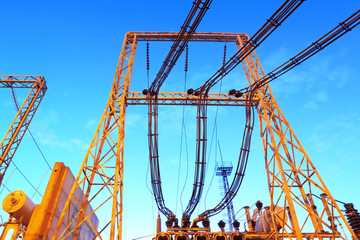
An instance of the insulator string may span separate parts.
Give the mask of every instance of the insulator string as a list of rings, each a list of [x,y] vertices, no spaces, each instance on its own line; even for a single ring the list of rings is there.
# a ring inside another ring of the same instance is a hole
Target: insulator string
[[[149,82],[149,72],[150,68],[149,57],[149,42],[147,42],[146,47],[146,62],[147,78],[147,85],[148,89],[150,85]]]
[[[223,61],[223,65],[222,65],[224,68],[226,61],[226,54],[227,50],[226,41],[224,45]]]

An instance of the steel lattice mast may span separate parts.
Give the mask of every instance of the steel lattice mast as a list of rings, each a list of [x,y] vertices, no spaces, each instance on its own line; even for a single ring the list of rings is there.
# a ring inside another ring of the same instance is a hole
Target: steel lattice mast
[[[332,196],[283,115],[272,94],[269,86],[265,85],[256,94],[250,103],[246,94],[241,98],[233,98],[226,94],[210,95],[202,98],[210,105],[242,106],[257,105],[265,154],[265,167],[267,172],[271,203],[270,210],[272,219],[279,222],[278,217],[274,211],[276,205],[288,210],[291,221],[283,222],[281,231],[275,227],[268,237],[303,239],[303,237],[319,238],[328,237],[339,237],[344,239],[336,228],[333,220],[328,222],[328,212],[342,220],[355,239],[356,237],[337,204]],[[108,219],[111,231],[110,239],[122,239],[122,194],[124,162],[125,113],[128,105],[148,104],[150,97],[142,96],[137,92],[129,92],[132,69],[136,51],[137,41],[170,41],[176,37],[177,33],[157,32],[130,32],[126,34],[112,88],[108,102],[91,144],[89,148],[66,203],[52,239],[64,239],[71,235],[75,240],[81,225],[86,221],[90,224],[99,239],[103,239],[101,235],[102,230],[97,230],[91,223],[90,219],[92,214],[102,212]],[[190,41],[236,42],[240,50],[242,44],[249,38],[244,34],[206,33],[196,33],[191,37]],[[246,76],[250,85],[262,78],[264,73],[254,51],[243,61]],[[190,96],[185,93],[159,93],[159,105],[197,105],[194,96]],[[313,210],[312,196],[323,194],[324,208],[318,208],[317,212]],[[67,214],[71,202],[76,203],[81,212],[71,218]],[[74,196],[74,190],[79,187],[86,194],[82,197]],[[60,230],[62,219],[68,219],[67,227]],[[94,210],[90,213],[85,211],[86,206],[91,205]],[[306,221],[309,217],[310,223]],[[307,229],[303,231],[305,225]]]
[[[178,33],[176,32],[128,32],[125,37],[109,99],[101,119],[70,193],[62,212],[55,230],[52,239],[65,239],[70,236],[76,239],[80,230],[81,225],[86,222],[90,225],[99,239],[103,239],[101,236],[101,230],[97,230],[90,220],[92,214],[100,212],[109,217],[109,222],[106,226],[110,225],[110,239],[122,239],[121,235],[122,229],[122,198],[124,155],[125,119],[126,107],[134,98],[135,93],[130,93],[129,90],[137,43],[139,41],[170,41],[175,39]],[[196,33],[191,36],[190,41],[235,42],[240,38],[246,38],[246,34],[220,33]],[[239,105],[239,102],[245,102],[245,100],[232,100],[227,96],[219,94],[217,99],[208,99],[209,103],[213,105]],[[73,207],[80,209],[79,213],[71,218],[68,215],[69,207]],[[79,188],[84,192],[84,196],[75,196],[75,188]],[[65,229],[61,227],[63,219],[68,219]],[[94,210],[89,213],[85,210],[90,204]],[[137,100],[146,101],[150,100],[145,97],[137,97]],[[164,93],[165,95],[172,96],[176,95],[176,93]],[[160,97],[163,93],[159,93]],[[181,93],[183,97],[185,93]],[[75,203],[74,207],[71,203]]]
[[[0,88],[25,88],[30,89],[30,91],[23,103],[19,108],[17,114],[14,119],[0,144],[0,185],[7,169],[10,164],[13,157],[34,115],[47,89],[46,84],[45,78],[42,76],[33,76],[1,75],[0,78]],[[17,104],[15,97],[14,98],[15,104]]]
[[[282,232],[272,225],[273,235],[268,237],[283,238],[290,238],[294,237],[299,240],[307,237],[321,239],[324,237],[340,238],[345,239],[339,232],[334,223],[334,216],[341,218],[354,239],[358,239],[357,238],[339,207],[304,149],[297,138],[275,100],[269,85],[266,84],[255,94],[259,100],[259,104],[257,108],[260,125],[260,134],[262,139],[265,157],[265,166],[267,174],[271,205],[270,210],[273,222],[278,221],[279,223],[279,218],[285,218],[285,210],[282,216],[277,215],[274,210],[277,205],[287,210],[290,220],[290,224],[286,223],[282,224]],[[243,63],[242,62],[249,85],[260,80],[265,75],[254,50],[246,59]],[[325,204],[323,208],[314,209],[313,196],[317,196],[322,195]],[[304,235],[304,228],[308,229]],[[310,218],[310,223],[306,220]],[[331,215],[328,215],[330,209]]]

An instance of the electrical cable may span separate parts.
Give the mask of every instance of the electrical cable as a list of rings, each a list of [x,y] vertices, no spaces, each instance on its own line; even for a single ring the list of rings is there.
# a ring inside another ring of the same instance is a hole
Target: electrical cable
[[[201,92],[199,95],[197,107],[197,131],[196,150],[195,173],[192,196],[187,207],[183,213],[183,223],[188,222],[193,212],[198,205],[203,191],[204,182],[205,180],[207,167],[206,162],[206,157],[207,135],[207,106],[206,101],[204,98],[207,94],[202,95]],[[226,44],[225,42],[224,50],[223,65],[226,58]],[[218,92],[221,92],[221,85]],[[188,91],[188,95],[192,93]],[[215,151],[217,148],[215,143],[215,145]],[[217,151],[216,151],[215,156],[217,156]],[[218,135],[216,130],[216,136]],[[221,84],[222,86],[222,79]],[[218,106],[217,109],[218,112]]]
[[[360,10],[357,11],[323,36],[296,55],[266,75],[262,78],[255,82],[250,86],[242,89],[236,92],[242,93],[254,91],[276,79],[308,59],[315,54],[322,50],[336,40],[342,36],[346,33],[350,31],[360,23]]]
[[[241,148],[240,149],[239,159],[237,167],[233,181],[228,191],[221,201],[220,201],[218,205],[212,209],[207,210],[198,216],[200,217],[194,220],[194,222],[198,221],[202,219],[207,219],[212,216],[217,214],[223,210],[232,200],[235,196],[241,185],[246,169],[249,152],[254,121],[253,114],[254,116],[254,110],[252,106],[251,107],[251,102],[252,96],[247,98],[246,111],[246,121]]]
[[[49,170],[51,170],[51,168],[48,168],[42,178],[36,190],[30,199],[32,200],[33,198],[36,194],[36,193],[40,187],[40,186],[46,175]]]
[[[184,124],[183,128],[184,126],[184,140],[186,144],[185,145],[186,156],[187,164],[185,180],[180,196],[180,202],[182,210],[183,211],[182,197],[186,186],[188,177],[189,164],[188,151],[187,142],[186,129]]]
[[[274,31],[305,1],[303,0],[286,0],[275,12],[257,32],[225,63],[225,66],[223,66],[214,74],[200,87],[195,90],[191,89],[192,91],[197,92],[203,93],[207,94],[209,90],[230,72],[248,56],[253,51]]]
[[[179,187],[180,181],[181,165],[182,153],[182,149],[183,135],[185,127],[185,106],[184,104],[182,111],[182,125],[180,143],[180,148],[178,172],[178,179],[177,186],[176,203],[175,212],[177,212],[178,201]],[[185,59],[184,78],[184,93],[186,90],[187,81],[188,63],[188,45],[186,45],[185,52]],[[188,156],[185,157],[188,159]],[[187,142],[184,143],[187,144]]]
[[[0,196],[2,192],[5,187],[10,193],[12,191],[9,191],[9,190],[6,186],[7,183],[13,173],[15,172],[16,168],[14,168],[7,178],[5,182],[6,183],[2,183],[3,187],[0,192]]]
[[[193,34],[206,12],[212,0],[206,0],[203,2],[200,0],[196,0],[193,4],[192,8],[189,13],[176,38],[162,66],[148,90],[144,89],[143,93],[150,96],[148,108],[148,114],[149,130],[148,134],[149,146],[149,154],[152,184],[154,195],[159,211],[163,213],[171,222],[177,224],[177,220],[174,213],[166,207],[162,192],[159,163],[158,142],[158,100],[157,95],[162,84],[165,80]]]
[[[347,236],[341,223],[338,218],[334,218],[339,222],[337,223],[341,226],[340,227],[342,230],[346,240],[348,240]]]
[[[35,193],[38,193],[42,198],[43,196],[34,186],[29,180],[23,173],[16,165],[14,161],[11,161],[11,162],[19,172],[31,186],[35,191]]]
[[[146,49],[146,63],[147,81],[147,87],[149,88],[150,69],[149,49],[149,43],[147,40]],[[145,180],[146,186],[152,197],[154,195],[150,188],[149,189],[148,182],[148,176],[150,165],[150,163],[149,163],[147,168]],[[152,218],[153,228],[155,231],[155,225],[154,221],[155,217],[154,210],[154,200],[155,199],[151,198],[151,202],[152,210],[151,209],[152,214]]]
[[[218,134],[217,127],[217,122],[218,110],[219,106],[216,106],[216,110],[214,119],[214,123],[212,135],[211,139],[209,155],[208,154],[208,159],[210,159],[213,141],[214,136],[216,130],[215,145],[215,156],[214,161],[215,159],[214,169],[210,183],[205,195],[204,202],[204,206],[206,210],[206,200],[212,184],[215,175],[216,169],[217,155],[217,151],[216,142],[218,141],[217,132]],[[223,60],[223,66],[225,65],[226,59],[226,41],[224,45]],[[219,93],[221,93],[222,89],[222,80],[221,78],[219,89]],[[210,165],[207,165],[207,167],[206,171],[208,171],[208,166]]]
[[[336,27],[323,37],[314,43],[302,52],[284,64],[274,71],[267,75],[250,86],[246,88],[248,93],[250,93],[250,99],[254,96],[257,91],[266,84],[288,71],[319,51],[344,34],[349,31],[354,27],[359,24],[359,20],[360,18],[359,14],[360,10],[358,11]],[[206,211],[200,215],[198,219],[207,218],[213,215],[218,213],[225,204],[221,204],[224,203],[229,202],[228,200],[237,192],[238,187],[235,192],[229,190],[231,196],[227,199],[223,199],[219,205],[213,209]],[[204,90],[205,96],[211,86],[210,84],[206,89],[201,88],[198,94],[201,96]],[[244,91],[237,91],[243,96]],[[234,181],[231,187],[233,187]],[[246,162],[245,167],[246,169]]]
[[[110,225],[111,221],[110,221],[99,231],[99,235],[100,234]],[[92,239],[94,240],[98,237],[96,236]],[[111,235],[105,232],[103,233],[105,233],[110,236]]]
[[[46,163],[51,170],[52,170],[52,169],[49,163],[45,157],[38,144],[30,130],[29,126],[27,130],[28,131],[35,144],[43,158]],[[19,107],[18,102],[16,97],[15,92],[13,88],[11,88],[11,91],[14,103],[17,111],[19,111],[20,108]]]
[[[52,169],[50,165],[44,155],[31,132],[29,128],[27,129],[30,135],[34,142],[41,154],[48,167],[49,167],[45,173],[38,186],[38,188],[35,188],[33,185],[29,180],[16,165],[13,160],[12,163],[13,163],[15,167],[30,185],[34,188],[35,192],[31,198],[32,199],[35,195],[37,192],[42,198],[42,195],[38,190],[45,176],[49,169],[53,170]],[[11,88],[11,91],[14,103],[17,110],[18,112],[20,108],[18,104],[17,97],[16,98],[15,92],[13,88]]]
[[[214,169],[211,180],[210,179],[210,183],[205,195],[204,202],[204,206],[206,210],[206,200],[210,189],[210,185],[211,186],[215,175],[216,169],[216,165],[215,163]],[[215,133],[214,135],[215,130],[217,127],[216,121],[215,121],[213,129],[211,141],[210,145],[210,149],[208,157],[210,159],[212,148],[213,140]],[[216,164],[216,147],[215,149],[215,157],[214,159]]]
[[[11,192],[8,187],[4,184],[2,182],[3,187],[1,191],[2,192],[4,188],[10,192]],[[0,192],[0,194],[1,194],[1,193]]]

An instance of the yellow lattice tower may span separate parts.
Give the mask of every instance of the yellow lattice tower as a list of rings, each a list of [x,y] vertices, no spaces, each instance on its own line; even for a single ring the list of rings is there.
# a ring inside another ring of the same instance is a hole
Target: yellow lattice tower
[[[126,105],[148,104],[149,99],[138,92],[129,92],[130,84],[136,49],[137,41],[173,41],[178,32],[130,32],[126,34],[114,80],[109,99],[95,134],[65,205],[54,233],[53,239],[65,239],[70,236],[74,239],[78,238],[81,225],[86,222],[90,225],[98,238],[103,239],[100,232],[91,222],[91,215],[101,211],[102,216],[109,216],[104,226],[110,225],[110,239],[122,239],[123,185],[125,121]],[[254,100],[257,107],[265,154],[265,165],[267,172],[271,203],[270,210],[272,221],[278,224],[273,225],[270,233],[249,233],[249,236],[258,236],[266,238],[295,238],[299,240],[305,237],[321,239],[325,237],[345,239],[336,228],[333,218],[340,218],[344,223],[354,239],[358,239],[355,235],[338,206],[283,115],[272,94],[269,86],[265,85],[257,94]],[[235,42],[239,48],[249,37],[244,34],[214,33],[195,33],[189,41],[228,42]],[[158,93],[159,104],[170,105],[197,105],[196,97],[181,93]],[[246,76],[250,85],[265,75],[254,51],[243,62]],[[246,98],[233,98],[226,94],[208,94],[206,101],[208,105],[245,106]],[[323,208],[314,209],[313,197],[322,194]],[[281,216],[275,211],[276,205],[288,210],[290,221],[281,221],[287,213],[283,210]],[[79,187],[83,192],[84,196],[75,196],[74,191]],[[76,208],[80,211],[73,216],[68,216],[71,208]],[[85,210],[90,203],[94,210],[90,212]],[[63,221],[67,222],[65,227],[61,226]]]

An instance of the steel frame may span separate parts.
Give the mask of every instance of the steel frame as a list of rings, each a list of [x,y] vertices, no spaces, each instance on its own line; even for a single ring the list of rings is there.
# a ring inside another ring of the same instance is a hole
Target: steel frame
[[[26,76],[4,75],[0,75],[0,88],[30,88],[30,91],[23,103],[19,108],[18,112],[6,133],[0,145],[0,185],[10,163],[31,121],[47,89],[45,79],[43,76]]]
[[[128,32],[125,37],[109,99],[96,131],[70,193],[63,210],[61,214],[52,239],[65,239],[71,235],[75,240],[77,238],[81,224],[87,220],[92,227],[90,219],[91,215],[102,210],[112,209],[107,215],[112,217],[109,222],[110,226],[110,239],[122,239],[122,197],[124,154],[125,120],[126,106],[131,103],[138,104],[142,104],[146,102],[146,97],[140,97],[140,93],[129,93],[129,89],[137,44],[137,41],[170,41],[174,39],[178,33],[176,32]],[[196,33],[191,36],[190,41],[234,42],[239,38],[246,38],[246,34],[204,33]],[[220,103],[227,102],[232,105],[242,101],[235,98],[230,98],[225,94],[214,95],[215,99],[211,100],[214,105]],[[67,213],[70,205],[72,201],[80,211],[70,219]],[[74,196],[75,188],[80,187],[84,193],[84,196]],[[90,213],[85,213],[85,207],[91,204],[94,211]],[[186,101],[184,93],[180,93],[180,99],[176,99],[174,105],[178,101]],[[93,227],[94,231],[99,239],[102,239],[101,232]],[[66,228],[60,230],[63,221],[65,221]],[[168,93],[172,96],[176,97],[177,93]],[[167,99],[163,104],[170,104]]]
[[[278,206],[287,209],[291,225],[283,223],[281,233],[276,227],[272,226],[272,236],[277,239],[282,238],[295,238],[300,240],[306,237],[321,239],[331,234],[331,239],[337,237],[345,239],[336,228],[334,222],[334,218],[341,218],[354,239],[358,239],[346,219],[309,157],[302,146],[276,102],[269,85],[265,83],[255,95],[260,99],[257,108],[265,157],[265,166],[267,174],[271,204],[270,209],[273,222],[280,217],[284,218],[286,216],[278,216],[274,211],[275,207]],[[249,85],[258,81],[265,76],[264,72],[254,50],[242,63]],[[318,196],[322,195],[322,204],[314,206],[312,195]],[[238,50],[242,47],[243,42],[239,41]],[[306,221],[310,218],[310,223]]]
[[[172,41],[178,33],[174,32],[127,32],[125,38],[109,99],[101,119],[61,215],[52,239],[65,239],[69,236],[76,240],[81,224],[86,221],[92,226],[90,219],[91,215],[103,210],[109,209],[107,216],[111,216],[110,223],[110,239],[122,239],[122,213],[124,156],[125,116],[127,105],[148,105],[148,99],[137,92],[129,92],[132,71],[136,49],[137,41]],[[272,94],[269,86],[265,85],[256,94],[255,98],[260,122],[261,132],[265,154],[265,165],[267,173],[271,202],[270,211],[274,223],[278,219],[274,211],[275,206],[281,206],[288,209],[291,217],[291,224],[282,224],[282,232],[273,226],[271,233],[265,236],[270,238],[304,239],[302,237],[319,238],[331,236],[331,238],[340,237],[344,239],[335,228],[333,223],[327,223],[324,219],[328,208],[332,216],[338,215],[345,223],[353,238],[357,238],[341,212],[338,206],[283,115]],[[244,34],[204,33],[196,33],[191,36],[190,41],[236,42],[239,48],[249,38]],[[249,85],[261,78],[264,74],[255,52],[253,52],[242,62]],[[171,105],[196,105],[195,101],[184,93],[160,93],[158,104]],[[209,94],[208,101],[209,105],[244,106],[243,100],[223,95],[215,95]],[[315,192],[326,193],[325,206],[329,205],[329,208],[325,207],[316,214],[307,194],[314,194]],[[71,202],[75,202],[80,213],[72,217],[66,215]],[[80,197],[73,194],[77,186],[83,190],[84,195]],[[86,214],[85,208],[90,203],[94,211]],[[60,232],[61,223],[67,219],[67,227]],[[101,235],[102,230],[99,231],[93,227],[99,239],[103,239]],[[312,229],[308,230],[307,223],[309,217],[312,224]],[[305,213],[306,217],[297,216],[301,211]],[[263,233],[250,233],[256,236],[263,236]],[[302,199],[296,197],[299,192]],[[327,231],[321,232],[321,226]],[[306,229],[307,233],[303,233]]]
[[[157,105],[199,105],[198,97],[184,93],[178,92],[180,93],[170,92],[159,92],[157,100],[158,100]],[[204,100],[207,106],[245,106],[249,104],[246,99],[246,94],[245,97],[237,98],[231,96],[227,93],[209,93],[207,97]],[[149,96],[145,96],[140,92],[128,92],[126,99],[126,105],[148,105],[150,100]],[[259,102],[255,99],[251,103],[252,106],[255,106]]]

